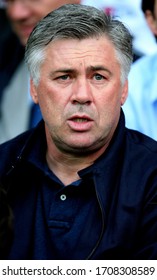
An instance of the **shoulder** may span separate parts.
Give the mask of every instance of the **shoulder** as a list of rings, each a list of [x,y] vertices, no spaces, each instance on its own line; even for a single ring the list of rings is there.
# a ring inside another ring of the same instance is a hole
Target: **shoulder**
[[[148,156],[156,158],[156,164],[157,162],[157,141],[156,141],[150,137],[138,131],[131,129],[126,128],[126,136],[127,142],[130,147],[132,147],[132,153],[134,150],[135,154],[141,153],[141,157],[142,156],[148,155]]]
[[[137,196],[144,193],[145,197],[151,194],[152,196],[156,195],[157,187],[157,142],[151,138],[139,132],[133,130],[127,129],[126,144],[124,152],[124,173],[125,179],[130,182],[128,183],[133,191]]]
[[[23,133],[16,137],[0,145],[0,159],[1,157],[0,166],[0,176],[2,175],[3,171],[12,166],[12,165],[17,159],[20,155],[25,147],[27,142],[30,137],[32,133],[33,129]]]
[[[33,129],[29,130],[19,135],[12,139],[1,144],[0,145],[0,152],[4,151],[13,147],[16,147],[20,149],[20,146],[23,145],[31,133],[32,133]]]

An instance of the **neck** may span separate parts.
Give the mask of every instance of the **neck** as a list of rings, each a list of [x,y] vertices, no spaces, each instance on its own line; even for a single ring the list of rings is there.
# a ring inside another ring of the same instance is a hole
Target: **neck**
[[[47,134],[47,150],[46,157],[47,163],[51,171],[62,181],[64,185],[68,185],[77,180],[80,179],[80,178],[77,172],[92,165],[97,158],[105,151],[107,147],[106,146],[101,148],[97,151],[86,154],[77,154],[64,152],[58,149],[49,136]]]
[[[67,185],[81,178],[78,176],[78,171],[92,164],[88,164],[84,162],[81,162],[79,159],[75,158],[71,158],[63,155],[58,155],[50,153],[48,149],[46,157],[47,161],[49,167],[55,174],[64,184],[65,185]]]
[[[88,156],[81,157],[72,155],[64,154],[63,152],[57,151],[53,148],[48,146],[46,157],[47,163],[51,171],[62,181],[64,185],[68,185],[77,180],[80,179],[78,172],[79,171],[93,164],[96,159],[103,153],[103,151],[99,152],[99,153]]]

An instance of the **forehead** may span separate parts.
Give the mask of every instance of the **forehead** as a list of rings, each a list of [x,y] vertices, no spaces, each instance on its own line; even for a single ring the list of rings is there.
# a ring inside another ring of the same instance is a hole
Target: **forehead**
[[[67,56],[67,58],[71,57],[71,59],[78,58],[86,58],[90,57],[92,60],[91,56],[95,57],[100,57],[102,58],[103,56],[116,58],[115,53],[115,48],[113,44],[107,37],[103,36],[104,37],[90,38],[80,40],[74,39],[59,39],[50,43],[47,47],[46,52],[46,56],[55,58],[56,56],[58,60],[58,56],[66,59]]]
[[[80,40],[69,39],[59,40],[50,43],[47,47],[44,61],[41,65],[41,71],[46,72],[53,72],[61,70],[61,69],[65,71],[65,69],[71,71],[89,71],[89,69],[106,69],[110,72],[115,72],[120,71],[121,67],[116,55],[115,49],[111,41],[105,37],[98,38],[91,38]]]

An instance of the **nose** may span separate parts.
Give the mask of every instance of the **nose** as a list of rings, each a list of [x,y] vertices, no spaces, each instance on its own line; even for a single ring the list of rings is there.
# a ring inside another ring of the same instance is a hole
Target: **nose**
[[[28,6],[24,4],[26,3],[25,2],[17,0],[15,1],[14,1],[9,5],[8,5],[7,9],[7,13],[10,19],[13,20],[19,20],[27,18],[30,14],[30,10]]]
[[[83,104],[90,105],[92,103],[93,99],[92,91],[91,86],[88,80],[89,79],[84,78],[82,79],[76,80],[73,87],[72,97],[71,97],[73,105],[74,104]]]

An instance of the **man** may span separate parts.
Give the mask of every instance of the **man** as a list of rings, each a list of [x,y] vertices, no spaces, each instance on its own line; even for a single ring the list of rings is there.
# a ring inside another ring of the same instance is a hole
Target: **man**
[[[157,140],[157,80],[156,76],[157,68],[157,55],[156,53],[152,55],[145,56],[133,64],[131,71],[129,75],[129,96],[124,106],[124,110],[126,118],[126,126],[130,128],[135,129]],[[145,15],[148,24],[155,37],[157,36],[157,0],[150,1],[144,0],[142,2],[142,9]]]
[[[46,16],[37,26],[32,33],[27,43],[25,58],[29,69],[31,80],[30,88],[32,97],[35,103],[39,103],[44,120],[39,123],[37,127],[0,146],[1,163],[0,168],[0,176],[4,185],[8,191],[8,199],[14,215],[14,239],[8,259],[157,259],[157,146],[156,142],[137,132],[132,131],[125,128],[124,117],[121,107],[127,98],[128,83],[127,78],[132,60],[132,39],[130,34],[121,22],[106,15],[96,8],[82,5],[65,5]]]
[[[10,139],[20,133],[34,126],[41,118],[41,114],[39,109],[37,105],[33,106],[29,91],[29,75],[26,67],[22,58],[23,52],[23,48],[19,47],[19,42],[15,42],[16,48],[13,49],[14,44],[9,45],[9,52],[8,56],[5,52],[0,55],[3,59],[3,71],[0,72],[0,84],[5,85],[5,86],[0,94],[1,99],[0,108],[0,143],[4,142]],[[63,4],[70,3],[80,3],[80,0],[39,0],[41,1],[33,0],[6,0],[6,12],[11,24],[12,29],[18,38],[22,46],[24,47],[31,32],[39,20],[43,18],[46,14],[52,10],[57,8]],[[10,49],[13,47],[12,57]],[[6,43],[8,47],[8,40]],[[19,51],[17,53],[17,47]],[[9,56],[9,62],[7,61]],[[10,73],[11,71],[11,75],[7,75]],[[6,48],[5,45],[4,52]],[[19,64],[17,68],[18,62]]]

